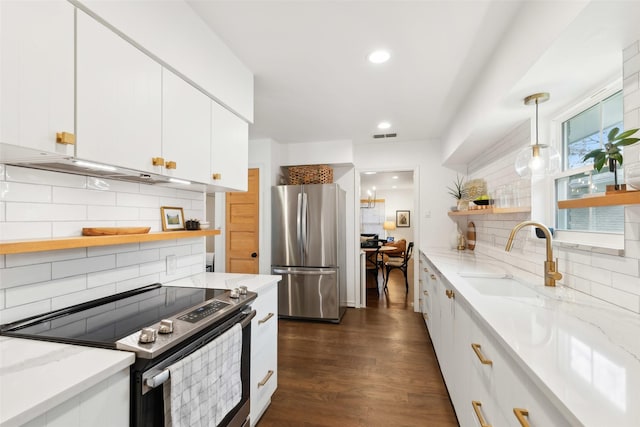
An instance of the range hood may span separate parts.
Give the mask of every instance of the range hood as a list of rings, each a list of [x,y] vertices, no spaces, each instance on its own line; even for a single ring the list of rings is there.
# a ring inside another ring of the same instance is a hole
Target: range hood
[[[51,153],[7,144],[0,144],[0,163],[17,166],[66,173],[132,182],[150,184],[172,184],[170,177],[124,168],[101,164],[95,162],[78,159],[72,156],[55,153]]]

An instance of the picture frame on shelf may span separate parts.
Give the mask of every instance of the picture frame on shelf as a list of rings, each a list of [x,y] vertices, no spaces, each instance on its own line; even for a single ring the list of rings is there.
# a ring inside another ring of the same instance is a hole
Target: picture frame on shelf
[[[403,227],[410,227],[410,211],[408,210],[396,210],[396,227],[400,228]]]
[[[161,207],[162,225],[163,231],[168,231],[185,230],[185,225],[183,208],[179,207]]]

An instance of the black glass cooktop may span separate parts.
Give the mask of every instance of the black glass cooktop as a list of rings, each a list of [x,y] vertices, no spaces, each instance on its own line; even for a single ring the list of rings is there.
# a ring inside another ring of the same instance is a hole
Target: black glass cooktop
[[[21,321],[0,326],[0,334],[10,336],[39,339],[58,342],[87,344],[101,347],[114,348],[116,341],[146,327],[204,302],[223,295],[228,290],[162,286],[157,284],[78,305]]]

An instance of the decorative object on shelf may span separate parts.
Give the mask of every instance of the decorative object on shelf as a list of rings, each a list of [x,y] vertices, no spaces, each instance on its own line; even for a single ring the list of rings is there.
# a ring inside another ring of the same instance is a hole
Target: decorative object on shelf
[[[289,166],[287,169],[287,180],[289,185],[314,184],[322,184],[333,183],[333,168],[327,165],[304,165],[300,166]]]
[[[206,221],[200,221],[200,229],[208,229],[210,226],[210,222]]]
[[[554,174],[560,170],[560,164],[561,160],[560,155],[554,147],[548,144],[540,144],[538,134],[538,104],[548,101],[550,97],[549,93],[544,92],[530,95],[524,99],[524,105],[530,105],[535,104],[535,144],[528,146],[521,151],[516,158],[515,167],[517,174],[523,177],[540,176]]]
[[[150,227],[90,227],[86,228],[82,228],[82,236],[98,236],[117,235],[140,234],[145,234],[150,231]]]
[[[471,250],[472,252],[475,248],[476,242],[476,232],[475,225],[473,221],[469,221],[467,225],[467,249]]]
[[[448,192],[456,201],[456,206],[451,208],[452,211],[461,210],[460,202],[463,198],[464,178],[456,174],[456,179],[452,187],[447,187]]]
[[[463,186],[462,199],[468,202],[478,199],[482,196],[487,194],[487,185],[485,179],[474,179],[466,182]]]
[[[400,228],[403,227],[410,227],[410,211],[408,210],[396,210],[396,227]]]
[[[617,173],[617,167],[623,165],[623,157],[621,147],[628,146],[634,144],[640,140],[639,138],[629,138],[639,130],[636,128],[619,133],[620,129],[615,126],[608,134],[608,142],[604,144],[604,147],[592,150],[583,157],[583,161],[593,158],[593,166],[595,170],[600,171],[606,162],[608,163],[609,171],[613,173],[614,177],[614,187],[607,186],[607,193],[618,191],[626,191],[626,185],[624,189],[618,184]]]
[[[181,207],[161,207],[162,223],[163,232],[164,231],[184,230],[185,226],[183,210]]]
[[[185,225],[187,230],[199,230],[200,228],[200,221],[196,219],[190,219],[186,221]]]

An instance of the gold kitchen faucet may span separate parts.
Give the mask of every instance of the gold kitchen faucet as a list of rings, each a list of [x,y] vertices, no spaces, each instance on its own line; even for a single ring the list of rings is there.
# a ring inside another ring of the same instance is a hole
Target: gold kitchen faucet
[[[542,224],[532,221],[525,221],[516,225],[512,230],[508,239],[505,249],[507,252],[511,250],[513,244],[513,240],[518,231],[525,226],[534,226],[540,228],[544,234],[546,242],[546,260],[544,263],[544,282],[545,286],[556,287],[556,281],[562,279],[562,274],[557,271],[557,260],[553,262],[552,242],[552,238],[550,230]]]

